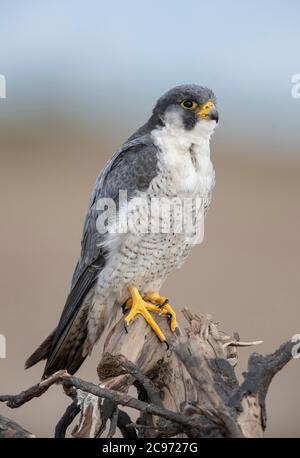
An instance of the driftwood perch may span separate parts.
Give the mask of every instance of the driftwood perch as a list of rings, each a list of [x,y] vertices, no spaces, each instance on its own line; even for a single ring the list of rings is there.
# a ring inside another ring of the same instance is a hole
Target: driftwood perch
[[[64,437],[67,429],[76,417],[77,424],[71,434],[75,437],[113,437],[118,429],[124,437],[262,437],[266,424],[266,413],[265,400],[268,389],[274,375],[292,359],[296,342],[290,340],[285,343],[273,354],[265,356],[254,353],[249,357],[248,370],[244,375],[244,382],[240,385],[235,374],[234,368],[237,363],[237,347],[255,345],[261,342],[241,342],[236,334],[232,337],[221,332],[211,316],[195,315],[185,308],[183,313],[189,325],[184,332],[172,333],[165,317],[155,315],[156,320],[167,337],[169,348],[159,342],[151,329],[141,317],[137,317],[131,325],[127,335],[122,319],[112,328],[105,342],[102,358],[98,366],[99,386],[70,375],[65,371],[60,371],[40,383],[17,395],[0,396],[0,401],[6,402],[9,407],[16,408],[33,398],[42,395],[54,383],[62,384],[66,394],[71,397],[72,402],[56,427],[55,437]],[[139,412],[134,421],[126,410],[128,406]],[[138,395],[128,393],[133,387]]]

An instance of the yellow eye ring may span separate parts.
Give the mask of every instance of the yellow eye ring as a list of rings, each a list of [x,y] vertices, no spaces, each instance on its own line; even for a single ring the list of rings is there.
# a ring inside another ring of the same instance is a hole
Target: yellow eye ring
[[[190,110],[195,110],[198,106],[197,102],[190,100],[185,100],[181,102],[181,106],[185,109]]]

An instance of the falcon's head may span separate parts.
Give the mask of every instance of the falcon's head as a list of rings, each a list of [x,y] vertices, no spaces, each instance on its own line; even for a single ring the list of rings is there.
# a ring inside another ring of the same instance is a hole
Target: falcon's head
[[[167,122],[182,123],[185,129],[190,130],[194,128],[199,123],[204,123],[217,124],[219,119],[218,112],[216,108],[216,98],[214,94],[210,89],[193,84],[178,86],[170,90],[158,99],[153,111],[154,116],[159,118],[163,124]]]

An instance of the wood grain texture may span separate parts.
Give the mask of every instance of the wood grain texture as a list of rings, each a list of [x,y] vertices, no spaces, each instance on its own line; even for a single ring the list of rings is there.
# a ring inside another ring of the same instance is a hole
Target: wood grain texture
[[[192,438],[213,437],[244,437],[251,438],[262,437],[266,426],[266,408],[265,401],[269,386],[273,378],[293,357],[293,349],[300,343],[291,340],[284,343],[272,354],[265,356],[254,353],[249,357],[248,370],[244,374],[244,380],[240,385],[234,369],[238,361],[237,348],[256,344],[260,342],[242,342],[236,333],[232,336],[225,334],[210,315],[193,315],[187,308],[182,312],[188,324],[184,332],[171,333],[166,317],[155,315],[155,319],[167,337],[168,347],[160,342],[142,317],[138,316],[130,326],[127,334],[122,319],[113,326],[107,337],[97,370],[99,378],[99,385],[82,380],[62,370],[17,395],[0,395],[0,402],[6,402],[9,407],[16,408],[36,397],[43,395],[53,384],[61,384],[72,401],[56,427],[55,437],[64,437],[69,426],[76,418],[76,425],[71,434],[75,437],[114,437],[118,431],[125,437],[188,437]],[[6,438],[14,434],[24,434],[33,437],[27,431],[10,426],[7,419],[2,430],[0,421],[0,434]],[[133,422],[127,407],[134,409],[139,414]],[[137,395],[130,395],[134,386]]]

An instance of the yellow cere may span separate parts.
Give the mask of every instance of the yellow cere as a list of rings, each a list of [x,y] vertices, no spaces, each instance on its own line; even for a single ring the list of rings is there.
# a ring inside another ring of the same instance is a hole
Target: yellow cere
[[[202,105],[198,111],[197,110],[197,115],[202,118],[206,118],[209,113],[214,106],[214,104],[210,99],[209,101]]]

